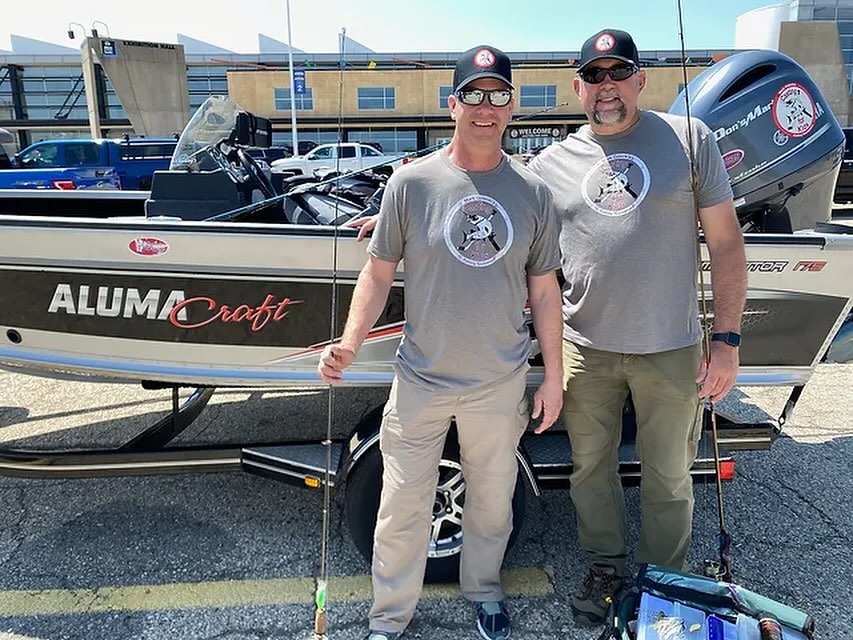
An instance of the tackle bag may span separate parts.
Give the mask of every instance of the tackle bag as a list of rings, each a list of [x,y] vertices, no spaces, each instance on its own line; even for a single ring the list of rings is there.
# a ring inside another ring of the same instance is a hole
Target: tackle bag
[[[774,637],[759,635],[759,621],[768,618],[779,622],[784,640],[814,640],[814,621],[810,615],[732,583],[717,581],[711,578],[666,569],[653,565],[643,565],[633,585],[624,589],[614,597],[609,610],[605,628],[598,640],[720,640]]]

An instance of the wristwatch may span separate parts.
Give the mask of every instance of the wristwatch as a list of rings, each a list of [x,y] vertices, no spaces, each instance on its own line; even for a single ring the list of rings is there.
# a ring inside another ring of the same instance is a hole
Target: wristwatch
[[[711,334],[711,341],[720,341],[732,347],[739,347],[742,341],[740,333],[730,331],[728,332],[719,332]]]

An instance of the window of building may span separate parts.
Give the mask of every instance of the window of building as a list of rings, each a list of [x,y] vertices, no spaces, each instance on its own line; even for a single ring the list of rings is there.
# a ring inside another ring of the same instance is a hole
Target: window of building
[[[289,88],[274,88],[275,109],[278,111],[290,111],[291,107],[291,93]],[[305,92],[301,94],[295,94],[295,105],[297,111],[313,110],[313,90],[309,87],[305,87]]]
[[[351,142],[361,142],[373,145],[385,154],[396,154],[409,152],[417,150],[417,134],[416,130],[398,129],[371,129],[366,130],[350,130],[347,139]]]
[[[448,98],[452,93],[452,86],[439,86],[439,109],[448,109]]]
[[[813,20],[819,21],[822,20],[836,20],[836,7],[832,6],[815,6],[813,10]]]
[[[207,98],[213,95],[228,95],[227,78],[227,67],[223,66],[199,65],[189,65],[187,69],[187,77],[190,108],[191,112],[195,111]]]
[[[522,85],[521,90],[520,107],[541,108],[556,107],[556,85]]]
[[[73,119],[84,119],[88,118],[81,68],[77,66],[26,66],[23,71],[23,100],[26,117],[30,119],[58,120]]]
[[[318,145],[339,142],[338,133],[336,129],[323,130],[304,128],[300,126],[298,130],[299,155],[303,155],[311,150],[314,146]],[[292,149],[292,136],[290,130],[278,130],[273,132],[272,141],[272,146],[282,147],[288,149]]]
[[[357,89],[358,103],[358,109],[363,110],[392,110],[396,108],[395,91],[395,87],[361,87]]]

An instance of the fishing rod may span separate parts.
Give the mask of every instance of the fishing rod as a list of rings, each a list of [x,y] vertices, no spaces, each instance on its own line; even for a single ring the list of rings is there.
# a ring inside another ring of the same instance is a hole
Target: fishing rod
[[[335,403],[335,392],[332,384],[328,384],[328,393],[326,433],[322,444],[325,450],[324,463],[324,483],[321,538],[320,563],[316,584],[314,602],[315,606],[314,627],[312,640],[328,640],[326,613],[328,578],[327,573],[327,563],[330,526],[331,495],[330,490],[331,467],[332,427]],[[339,225],[333,225],[332,275],[330,321],[330,344],[334,342],[337,332],[337,301],[338,245]],[[338,121],[338,143],[342,142],[343,134],[343,97],[346,35],[346,28],[342,27],[340,35],[340,55]],[[335,174],[340,175],[340,154],[336,154]],[[335,220],[338,216],[339,199],[335,198]]]
[[[699,276],[699,286],[701,297],[702,328],[705,366],[707,371],[710,365],[710,328],[704,273],[702,268],[701,241],[701,222],[698,203],[697,187],[698,183],[692,130],[684,31],[682,0],[676,0],[677,7],[685,112],[687,123],[687,143],[693,205],[696,222],[696,264]],[[706,401],[710,419],[713,452],[714,456],[716,496],[719,529],[718,538],[718,560],[705,560],[705,573],[710,577],[727,582],[732,582],[732,539],[726,528],[725,521],[717,420],[714,403],[709,396]]]

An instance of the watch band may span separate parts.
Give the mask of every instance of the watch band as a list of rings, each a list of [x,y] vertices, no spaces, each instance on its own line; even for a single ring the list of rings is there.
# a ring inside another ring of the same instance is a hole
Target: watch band
[[[731,331],[727,332],[716,332],[711,334],[711,341],[720,341],[732,347],[740,347],[742,340],[741,335],[736,332]]]

